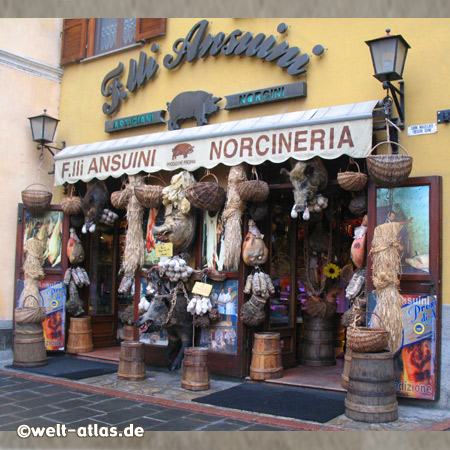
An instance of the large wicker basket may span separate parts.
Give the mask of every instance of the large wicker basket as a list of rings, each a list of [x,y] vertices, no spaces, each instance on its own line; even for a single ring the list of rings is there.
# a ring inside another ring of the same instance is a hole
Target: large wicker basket
[[[406,155],[400,154],[392,154],[370,155],[367,158],[367,163],[368,173],[371,179],[380,187],[391,188],[399,186],[405,182],[409,176],[412,169],[413,159],[407,152],[405,148],[399,144],[388,141],[383,141],[373,147],[371,153],[379,146],[383,144],[394,144],[401,148],[405,151]]]
[[[46,308],[40,306],[38,301],[33,295],[28,295],[23,302],[23,307],[15,308],[14,318],[16,323],[42,323],[46,318]]]
[[[352,164],[356,164],[358,171],[356,172],[352,171],[348,171],[348,166],[346,172],[339,172],[337,175],[337,179],[338,183],[342,189],[350,191],[358,191],[363,190],[365,186],[368,178],[367,174],[361,172],[359,164],[352,158],[350,158],[349,166]]]
[[[47,210],[51,202],[52,194],[45,185],[39,183],[35,183],[30,185],[21,193],[24,206],[28,211],[35,215],[39,214]],[[31,186],[38,186],[36,185],[42,186],[46,188],[46,190],[30,189]]]
[[[125,184],[123,184],[122,189],[112,192],[110,199],[112,206],[117,209],[126,209],[129,200],[132,194],[132,190],[129,188],[127,188]]]
[[[134,187],[134,192],[138,201],[139,201],[141,205],[147,208],[158,208],[162,205],[163,196],[162,191],[165,186],[145,184],[137,186]],[[144,178],[155,178],[164,183],[162,179],[155,176],[149,175]]]
[[[256,179],[241,182],[236,185],[236,189],[238,194],[242,201],[249,202],[264,202],[268,198],[269,192],[269,187],[267,183],[263,181],[258,179],[257,170],[253,167],[252,170],[252,175],[254,175]]]
[[[185,188],[185,195],[188,201],[194,206],[202,210],[213,211],[218,211],[224,205],[226,194],[225,189],[218,184],[218,181],[216,176],[208,171],[207,174],[202,177],[199,182],[195,182]],[[215,178],[215,182],[207,182],[203,181],[207,176],[211,176]]]
[[[384,329],[368,327],[357,327],[356,322],[359,317],[355,315],[355,320],[351,326],[347,328],[347,343],[353,351],[363,353],[376,353],[385,350],[388,345],[388,339],[389,333],[386,329],[380,317],[376,313],[370,312],[378,318]],[[362,314],[369,314],[365,310]]]

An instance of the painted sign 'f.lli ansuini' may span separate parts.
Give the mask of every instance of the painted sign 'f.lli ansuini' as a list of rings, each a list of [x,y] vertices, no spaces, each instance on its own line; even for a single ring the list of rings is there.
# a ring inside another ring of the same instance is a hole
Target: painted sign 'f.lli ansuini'
[[[291,47],[287,41],[277,42],[277,36],[261,33],[255,34],[236,29],[228,34],[220,32],[215,35],[207,32],[209,21],[201,20],[194,25],[184,38],[177,39],[172,46],[173,54],[165,54],[162,66],[169,70],[177,68],[185,61],[190,63],[209,56],[246,56],[274,63],[292,76],[298,76],[306,73],[310,57],[308,53],[303,53],[299,47],[295,46]],[[151,50],[156,56],[149,56],[144,52],[140,52],[139,61],[133,59],[129,60],[128,79],[126,85],[119,80],[125,65],[121,62],[104,77],[101,87],[101,92],[104,97],[111,98],[110,102],[105,102],[102,109],[104,114],[111,115],[119,108],[121,101],[127,98],[128,91],[135,92],[146,84],[148,80],[155,78],[160,68],[156,58],[159,48],[158,44],[153,44]]]

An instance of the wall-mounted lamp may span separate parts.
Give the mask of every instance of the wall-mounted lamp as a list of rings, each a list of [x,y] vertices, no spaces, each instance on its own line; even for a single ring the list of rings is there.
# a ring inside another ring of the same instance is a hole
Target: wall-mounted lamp
[[[402,80],[404,67],[408,50],[410,46],[401,35],[390,36],[390,29],[386,29],[387,35],[383,37],[367,41],[366,44],[370,47],[371,55],[375,73],[373,76],[383,83],[383,87],[387,92],[387,96],[385,100],[385,105],[391,103],[393,99],[400,120],[390,119],[396,121],[399,128],[404,129],[405,125],[404,83],[403,80],[399,82],[400,89],[393,85],[390,81]]]
[[[54,157],[54,152],[50,149],[59,150],[65,147],[65,141],[62,142],[63,146],[64,147],[60,148],[48,145],[48,144],[53,142],[56,130],[59,120],[54,118],[50,116],[46,113],[46,109],[44,109],[44,113],[40,115],[32,117],[29,117],[32,135],[32,140],[38,143],[37,149],[42,151],[45,147]]]

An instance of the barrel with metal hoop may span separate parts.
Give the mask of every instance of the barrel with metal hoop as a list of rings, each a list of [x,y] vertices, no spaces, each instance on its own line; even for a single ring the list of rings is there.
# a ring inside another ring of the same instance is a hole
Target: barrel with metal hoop
[[[254,380],[261,380],[281,378],[283,376],[282,355],[280,341],[280,333],[272,332],[266,332],[262,333],[255,333],[254,338],[254,342],[252,352],[252,359],[250,367],[250,378]]]
[[[398,419],[398,404],[396,396],[393,356],[392,352],[370,353],[360,353],[352,351],[352,358],[346,399],[345,400],[345,415],[350,418],[357,421],[372,423],[382,423],[394,421]]]

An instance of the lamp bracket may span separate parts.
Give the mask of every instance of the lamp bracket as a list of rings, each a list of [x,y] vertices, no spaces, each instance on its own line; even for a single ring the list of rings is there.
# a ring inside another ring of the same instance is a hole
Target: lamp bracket
[[[405,129],[405,105],[404,98],[405,100],[404,91],[404,84],[403,80],[399,81],[399,89],[395,86],[388,80],[382,82],[384,90],[387,90],[388,98],[390,95],[395,105],[398,116],[398,121],[397,125],[401,130]]]
[[[51,153],[54,158],[55,154],[51,149],[55,150],[59,150],[58,151],[63,149],[67,146],[66,145],[65,141],[61,141],[62,145],[62,147],[61,148],[48,145],[49,144],[38,145],[37,148],[38,150],[42,150],[46,149]]]

